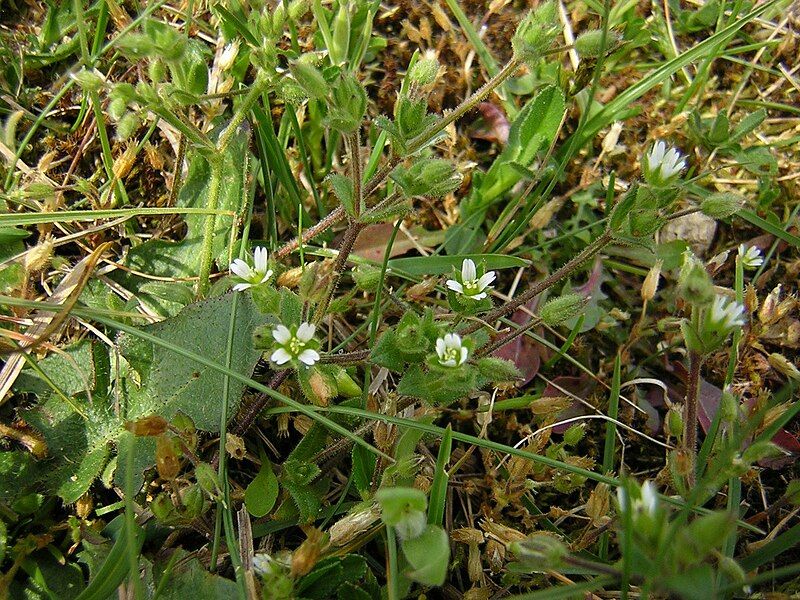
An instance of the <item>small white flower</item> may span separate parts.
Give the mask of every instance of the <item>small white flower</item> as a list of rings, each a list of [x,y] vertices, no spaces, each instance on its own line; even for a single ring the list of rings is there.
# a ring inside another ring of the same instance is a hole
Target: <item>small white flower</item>
[[[260,247],[256,247],[254,251],[254,267],[250,267],[246,262],[240,259],[234,260],[230,265],[230,271],[243,281],[234,285],[233,291],[243,291],[251,287],[265,283],[272,277],[273,271],[267,268],[267,264],[268,254],[266,248]]]
[[[495,280],[496,276],[495,271],[490,271],[478,278],[475,264],[472,259],[464,259],[462,263],[461,274],[461,282],[450,278],[446,282],[447,287],[453,291],[466,297],[476,300],[480,300],[487,297],[487,291],[492,289],[491,283]]]
[[[685,166],[685,162],[682,158],[680,153],[674,148],[668,148],[664,142],[660,140],[653,145],[650,151],[645,157],[645,162],[644,169],[645,177],[652,185],[663,185],[669,182],[673,178],[678,175]]]
[[[740,244],[738,248],[738,253],[744,268],[753,270],[759,268],[763,263],[763,258],[760,249],[755,246],[746,247],[745,244]]]
[[[272,352],[270,360],[279,365],[283,365],[292,360],[297,360],[307,366],[311,366],[321,359],[316,349],[317,343],[313,338],[315,331],[315,325],[303,322],[296,328],[290,329],[281,324],[277,325],[272,332],[273,337],[278,346]]]
[[[735,301],[730,301],[722,296],[717,295],[712,304],[708,318],[707,328],[724,335],[737,327],[741,328],[746,324],[745,315],[745,309],[743,305]]]
[[[461,337],[458,334],[450,333],[441,338],[436,339],[436,349],[439,364],[448,367],[455,367],[464,364],[468,357],[468,349],[462,345]]]
[[[640,505],[644,512],[652,516],[655,514],[658,503],[657,493],[654,484],[648,480],[643,483],[641,490],[641,503]]]

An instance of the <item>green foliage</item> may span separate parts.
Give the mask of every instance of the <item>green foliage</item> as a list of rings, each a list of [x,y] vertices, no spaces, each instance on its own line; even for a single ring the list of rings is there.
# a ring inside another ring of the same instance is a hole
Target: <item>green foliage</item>
[[[332,557],[324,559],[318,563],[312,571],[298,580],[294,591],[302,598],[325,600],[331,598],[365,600],[380,600],[381,596],[379,587],[374,575],[363,557],[353,554],[349,554],[342,557]]]

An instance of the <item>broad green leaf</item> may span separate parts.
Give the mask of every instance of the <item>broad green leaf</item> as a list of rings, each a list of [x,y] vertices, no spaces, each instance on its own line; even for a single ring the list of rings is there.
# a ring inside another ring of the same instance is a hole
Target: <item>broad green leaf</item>
[[[460,270],[463,260],[469,258],[478,263],[484,262],[486,270],[525,267],[530,265],[529,261],[513,256],[498,254],[463,254],[461,255],[416,257],[393,259],[388,261],[388,267],[393,270],[402,271],[411,275],[435,275],[450,274],[454,270]]]
[[[128,385],[129,393],[127,419],[131,420],[155,414],[170,420],[177,412],[182,412],[192,419],[198,429],[213,432],[219,431],[222,406],[224,376],[216,371],[203,368],[195,362],[165,348],[128,334],[121,334],[118,339],[121,353],[138,374],[141,385],[137,388],[131,380]],[[175,317],[141,328],[166,342],[178,345],[221,364],[225,362],[225,345],[218,341],[227,339],[233,294],[227,295],[189,305]],[[248,295],[241,295],[238,301],[236,324],[233,333],[233,347],[237,349],[232,358],[231,370],[244,376],[250,376],[262,352],[253,348],[251,337],[253,329],[265,321]],[[240,381],[231,381],[230,396],[233,400],[228,413],[234,415],[244,386]]]
[[[197,558],[189,558],[189,553],[179,549],[180,556],[173,564],[171,571],[167,573],[164,572],[164,566],[156,564],[153,571],[154,581],[165,580],[165,585],[158,596],[159,600],[185,600],[189,597],[193,600],[215,600],[225,598],[240,598],[239,589],[234,581],[209,572],[200,562]]]
[[[250,483],[246,488],[244,499],[248,512],[255,517],[262,517],[269,513],[272,509],[277,499],[279,488],[277,478],[273,472],[271,463],[262,455],[262,464],[258,474]]]
[[[186,277],[197,276],[200,265],[206,215],[187,214],[185,218],[187,233],[183,240],[176,242],[154,239],[133,247],[128,253],[126,263],[130,268],[152,275],[167,277]],[[249,133],[244,127],[233,138],[223,156],[222,178],[218,211],[236,211],[240,209],[245,174],[242,166],[246,161],[248,151]],[[206,208],[207,204],[211,169],[206,159],[199,152],[190,152],[187,157],[189,173],[178,195],[177,206],[188,208]],[[212,254],[215,258],[223,255],[226,249],[233,221],[232,216],[216,216]],[[225,128],[226,123],[219,126],[215,131],[217,135]]]
[[[425,585],[436,586],[441,586],[445,582],[450,555],[450,549],[448,535],[442,527],[434,525],[428,525],[425,531],[416,538],[402,541],[402,549],[405,557],[413,569],[405,574],[409,578]]]

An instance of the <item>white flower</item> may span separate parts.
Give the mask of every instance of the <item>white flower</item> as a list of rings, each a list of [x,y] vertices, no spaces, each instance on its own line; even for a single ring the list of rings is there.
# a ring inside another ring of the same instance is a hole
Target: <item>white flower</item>
[[[464,364],[468,357],[468,349],[462,345],[461,337],[458,334],[450,333],[436,340],[436,349],[439,364],[448,367],[455,367]]]
[[[254,251],[254,267],[250,267],[246,262],[240,259],[234,260],[230,265],[230,271],[243,281],[234,285],[233,291],[243,291],[251,287],[262,284],[269,280],[273,276],[273,271],[267,268],[267,264],[268,254],[266,248],[260,247],[256,247]]]
[[[279,323],[272,332],[273,338],[278,345],[271,354],[270,360],[278,365],[282,365],[292,360],[298,360],[307,366],[311,366],[321,359],[316,349],[317,343],[313,338],[315,331],[315,325],[303,322],[298,327],[290,329]]]
[[[490,271],[478,278],[475,264],[472,259],[464,259],[462,263],[461,274],[461,282],[450,278],[446,282],[447,287],[457,293],[469,298],[476,300],[481,300],[487,296],[487,291],[492,289],[490,284],[495,280],[496,276],[495,271]]]
[[[760,249],[755,246],[746,247],[744,243],[738,246],[738,253],[744,268],[753,270],[759,267],[763,264],[763,258]]]
[[[634,515],[645,513],[651,516],[655,515],[658,504],[658,495],[654,484],[651,481],[647,480],[641,485],[639,498],[634,498],[632,508]],[[619,506],[622,511],[626,511],[629,509],[628,502],[628,493],[624,486],[617,487],[617,499]]]
[[[735,301],[730,301],[722,296],[717,295],[712,304],[706,327],[720,334],[725,335],[730,331],[738,327],[742,327],[747,323],[744,316],[745,310],[743,305]]]
[[[653,145],[650,151],[645,157],[644,173],[647,181],[654,185],[663,185],[668,183],[673,178],[678,175],[685,166],[685,162],[682,158],[680,153],[674,148],[668,148],[664,142],[660,140]]]

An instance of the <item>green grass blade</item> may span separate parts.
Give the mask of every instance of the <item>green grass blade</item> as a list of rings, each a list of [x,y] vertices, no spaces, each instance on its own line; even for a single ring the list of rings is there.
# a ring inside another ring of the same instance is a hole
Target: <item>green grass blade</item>
[[[448,425],[441,440],[436,463],[434,475],[430,491],[428,518],[428,523],[434,525],[443,525],[445,507],[449,476],[448,477],[447,466],[449,462],[452,448],[452,427]]]

